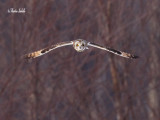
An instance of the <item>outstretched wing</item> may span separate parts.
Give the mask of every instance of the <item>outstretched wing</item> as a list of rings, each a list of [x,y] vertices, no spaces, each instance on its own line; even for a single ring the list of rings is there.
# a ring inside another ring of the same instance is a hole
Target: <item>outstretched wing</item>
[[[35,58],[45,54],[51,51],[52,50],[56,49],[57,48],[65,46],[71,45],[74,43],[71,41],[66,41],[68,42],[64,42],[58,43],[49,47],[36,51],[31,53],[27,54],[24,55],[23,58],[28,59]]]
[[[94,43],[88,43],[88,46],[96,47],[97,48],[108,51],[109,52],[113,53],[120,56],[127,58],[135,59],[139,57],[135,55],[134,55],[124,52],[113,49],[108,47],[104,47],[96,44]]]

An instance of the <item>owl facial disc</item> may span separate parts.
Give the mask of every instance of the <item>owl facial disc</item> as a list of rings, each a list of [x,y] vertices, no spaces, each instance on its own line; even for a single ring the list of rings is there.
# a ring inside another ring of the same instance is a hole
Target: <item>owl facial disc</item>
[[[78,52],[82,52],[86,49],[88,49],[87,44],[88,42],[82,39],[78,39],[74,41],[73,44],[74,49]]]

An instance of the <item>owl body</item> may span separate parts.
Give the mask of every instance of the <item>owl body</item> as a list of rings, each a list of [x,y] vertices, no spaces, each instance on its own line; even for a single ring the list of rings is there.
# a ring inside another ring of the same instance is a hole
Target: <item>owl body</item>
[[[74,49],[78,52],[82,52],[86,49],[88,49],[87,44],[88,46],[88,42],[86,40],[80,39],[76,39],[78,40],[73,41],[73,45]]]

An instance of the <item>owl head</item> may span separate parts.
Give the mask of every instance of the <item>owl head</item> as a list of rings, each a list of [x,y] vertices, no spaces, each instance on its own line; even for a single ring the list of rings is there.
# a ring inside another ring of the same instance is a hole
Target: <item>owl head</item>
[[[78,39],[74,41],[73,44],[74,49],[78,52],[81,52],[85,50],[86,49],[88,49],[87,44],[88,42],[82,39]]]

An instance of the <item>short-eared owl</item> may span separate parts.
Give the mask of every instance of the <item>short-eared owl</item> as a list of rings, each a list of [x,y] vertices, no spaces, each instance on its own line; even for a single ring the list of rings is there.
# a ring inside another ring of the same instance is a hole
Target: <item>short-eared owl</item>
[[[94,43],[88,42],[85,40],[81,39],[77,39],[77,40],[65,42],[58,43],[49,47],[39,50],[35,52],[34,52],[24,55],[24,58],[29,59],[38,57],[47,53],[50,52],[50,51],[60,47],[71,45],[73,45],[73,48],[78,52],[82,52],[87,49],[90,49],[88,48],[89,46],[101,49],[115,54],[123,57],[128,58],[135,59],[139,57],[128,53],[116,50],[108,47],[104,47]]]

